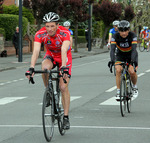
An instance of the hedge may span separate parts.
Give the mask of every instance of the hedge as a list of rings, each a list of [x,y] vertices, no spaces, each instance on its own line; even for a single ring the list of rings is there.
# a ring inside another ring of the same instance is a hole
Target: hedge
[[[85,29],[78,29],[78,36],[85,36]],[[70,29],[74,32],[72,33],[75,33],[75,29]]]
[[[78,45],[80,43],[86,43],[86,39],[85,36],[78,36],[77,41]]]
[[[19,7],[15,6],[16,5],[11,5],[9,6],[3,5],[3,14],[8,14],[19,15]],[[22,16],[27,18],[30,23],[30,24],[34,24],[35,19],[34,18],[33,14],[32,14],[31,10],[28,9],[24,7],[22,7]]]
[[[20,25],[19,24],[19,16],[15,15],[7,14],[0,14],[0,27],[4,29],[5,29],[6,37],[5,41],[6,39],[6,41],[11,40],[12,40],[13,35],[16,29],[16,26]],[[23,36],[26,34],[28,21],[27,18],[23,17],[22,20],[22,24],[23,22],[22,28]]]
[[[2,37],[6,37],[5,30],[2,28],[0,28],[0,34],[1,34],[4,36]]]

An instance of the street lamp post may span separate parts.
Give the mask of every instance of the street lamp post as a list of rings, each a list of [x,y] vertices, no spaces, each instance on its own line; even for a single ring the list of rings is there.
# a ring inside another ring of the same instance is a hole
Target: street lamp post
[[[88,21],[88,51],[91,51],[91,23],[92,17],[91,10],[92,12],[91,3],[89,3],[89,13],[90,17]]]
[[[18,62],[22,62],[22,0],[19,0],[19,53]]]

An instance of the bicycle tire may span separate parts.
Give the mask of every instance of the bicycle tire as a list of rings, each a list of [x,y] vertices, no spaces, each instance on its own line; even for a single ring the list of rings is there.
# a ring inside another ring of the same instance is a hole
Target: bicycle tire
[[[42,116],[43,130],[45,138],[48,142],[50,142],[53,136],[54,130],[55,115],[54,114],[54,105],[52,93],[47,89],[44,94],[43,100],[42,111]],[[47,97],[49,97],[49,105],[47,108]]]
[[[145,49],[144,46],[144,42],[143,45],[140,45],[143,43],[139,43],[139,49],[142,53]]]
[[[121,76],[121,80],[120,89],[120,109],[122,117],[126,116],[125,115],[126,109],[126,103],[127,105],[126,101],[127,103],[126,96],[126,85],[124,76]]]
[[[60,102],[60,98],[58,98],[58,125],[59,133],[63,136],[64,135],[66,130],[63,129],[63,121],[64,111],[62,107],[61,106]],[[58,97],[60,97],[60,90],[58,93]]]
[[[127,94],[127,107],[128,113],[131,113],[131,108],[132,94],[132,86],[130,78],[129,77],[129,82],[126,84],[128,84],[127,87],[128,87]]]

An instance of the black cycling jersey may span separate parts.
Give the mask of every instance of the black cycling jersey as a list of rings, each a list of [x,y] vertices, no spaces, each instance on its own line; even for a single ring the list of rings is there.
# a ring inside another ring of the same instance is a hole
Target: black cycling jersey
[[[121,37],[119,32],[117,33],[115,33],[112,38],[111,41],[111,49],[110,53],[111,61],[115,61],[115,50],[116,52],[116,58],[117,56],[120,60],[121,58],[123,59],[127,58],[132,61],[134,62],[134,61],[138,62],[138,54],[136,49],[137,45],[137,37],[135,33],[131,32],[129,32],[128,36],[125,38],[123,38]],[[116,49],[117,46],[117,51]]]

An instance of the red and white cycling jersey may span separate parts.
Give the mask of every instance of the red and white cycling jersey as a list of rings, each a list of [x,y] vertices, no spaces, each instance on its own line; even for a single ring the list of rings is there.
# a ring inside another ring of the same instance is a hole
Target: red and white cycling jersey
[[[46,49],[47,49],[47,53],[45,54],[48,54],[52,56],[53,57],[61,57],[61,49],[63,41],[67,41],[66,40],[70,41],[70,34],[69,30],[68,30],[62,26],[59,26],[56,32],[55,36],[49,36],[47,32],[45,27],[41,28],[36,34],[35,36],[35,40],[33,41],[42,43],[43,42]],[[71,49],[70,46],[69,48],[68,46],[68,53]]]
[[[47,50],[44,59],[47,56],[52,57],[54,61],[59,63],[59,68],[61,65],[61,49],[63,41],[70,41],[70,31],[65,28],[66,27],[60,26],[59,26],[57,30],[55,35],[53,36],[49,36],[49,34],[47,32],[45,27],[41,28],[35,35],[35,37],[34,42],[38,42],[42,43],[43,42],[46,49]],[[71,49],[72,48],[68,47],[67,57],[67,61],[66,65],[69,69],[69,73],[71,76],[72,60]]]

